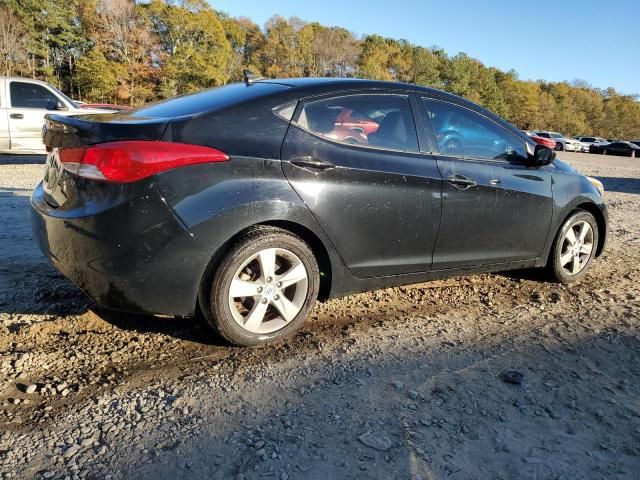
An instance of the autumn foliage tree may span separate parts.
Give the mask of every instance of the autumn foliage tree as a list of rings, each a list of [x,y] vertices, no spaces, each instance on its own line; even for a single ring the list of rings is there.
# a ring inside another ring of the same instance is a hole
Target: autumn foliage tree
[[[329,76],[368,78],[417,84],[443,89],[476,102],[504,117],[520,128],[557,130],[568,135],[588,134],[614,138],[640,138],[640,104],[636,96],[620,94],[613,89],[599,90],[582,81],[565,82],[521,81],[514,71],[505,72],[485,65],[463,53],[451,56],[440,48],[415,45],[405,40],[370,35],[360,38],[344,28],[305,22],[297,18],[272,17],[262,28],[247,18],[235,18],[216,10],[205,0],[18,0],[0,0],[0,74],[46,79],[77,99],[138,105],[146,102],[241,80],[243,68],[267,77]]]

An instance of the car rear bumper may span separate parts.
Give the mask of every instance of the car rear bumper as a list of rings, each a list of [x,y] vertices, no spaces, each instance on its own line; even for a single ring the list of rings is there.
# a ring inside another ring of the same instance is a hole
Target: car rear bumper
[[[118,198],[118,192],[98,188],[74,207],[65,209],[52,207],[46,202],[42,183],[36,187],[31,198],[31,216],[33,232],[39,247],[52,264],[102,307],[134,312],[186,316],[192,315],[195,311],[198,290],[204,269],[195,240],[163,201],[152,182],[142,188],[127,191],[138,193],[130,198]]]

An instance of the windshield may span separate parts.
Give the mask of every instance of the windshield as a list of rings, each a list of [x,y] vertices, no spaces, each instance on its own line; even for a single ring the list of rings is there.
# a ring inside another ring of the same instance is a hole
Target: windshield
[[[554,138],[563,138],[563,135],[559,133],[551,133],[551,136]]]
[[[64,98],[69,104],[76,108],[79,108],[78,104],[67,96],[62,92],[52,85],[49,86],[54,89],[57,94]]]

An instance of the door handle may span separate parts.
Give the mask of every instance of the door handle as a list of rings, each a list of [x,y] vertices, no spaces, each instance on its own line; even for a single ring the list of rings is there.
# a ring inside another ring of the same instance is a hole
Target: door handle
[[[13,119],[23,119],[24,117],[24,115],[20,113],[12,113],[11,115],[10,113],[10,118]]]
[[[330,169],[337,167],[333,163],[312,157],[302,157],[291,160],[290,163],[298,167],[307,169],[308,170],[315,170],[317,173]]]
[[[464,190],[473,186],[477,186],[477,182],[474,181],[462,175],[453,175],[449,177],[448,176],[447,181],[456,187]]]

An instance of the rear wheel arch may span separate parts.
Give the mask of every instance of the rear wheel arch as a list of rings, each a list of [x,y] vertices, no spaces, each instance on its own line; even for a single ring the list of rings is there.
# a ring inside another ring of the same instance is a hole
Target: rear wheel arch
[[[322,301],[328,299],[331,291],[332,281],[332,268],[330,256],[322,240],[309,228],[295,222],[283,220],[269,220],[246,227],[239,231],[218,248],[213,255],[202,276],[198,290],[197,307],[201,309],[209,309],[208,302],[208,296],[212,282],[212,276],[218,266],[220,261],[231,246],[241,238],[262,227],[273,227],[281,229],[298,237],[308,245],[314,254],[320,270],[320,286],[318,300]]]
[[[273,220],[257,224],[260,225],[277,227],[289,232],[297,236],[305,242],[311,249],[314,254],[320,270],[320,286],[318,300],[323,301],[329,298],[332,282],[332,270],[331,259],[328,251],[321,239],[310,229],[298,223],[285,220]]]

